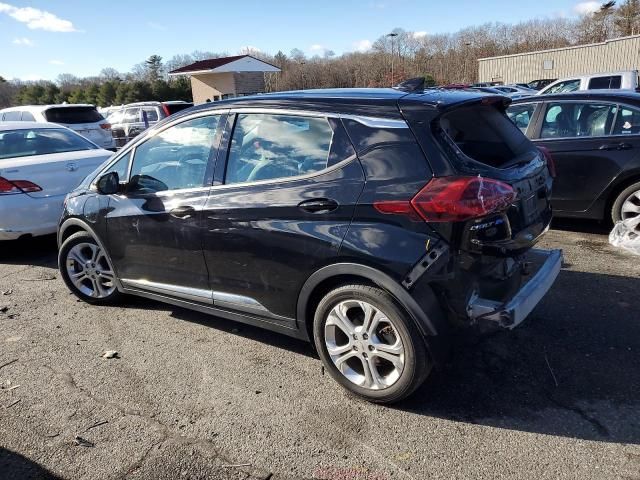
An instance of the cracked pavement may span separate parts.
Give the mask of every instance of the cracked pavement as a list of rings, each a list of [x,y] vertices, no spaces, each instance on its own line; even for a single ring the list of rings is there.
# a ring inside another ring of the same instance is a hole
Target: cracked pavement
[[[392,408],[368,404],[352,398],[321,372],[320,362],[307,344],[266,331],[147,300],[131,298],[121,307],[93,307],[78,301],[66,289],[55,268],[55,241],[51,238],[5,243],[0,250],[0,479],[60,478],[65,479],[319,479],[346,480],[506,478],[640,479],[640,316],[636,304],[640,283],[640,259],[609,246],[603,230],[591,223],[564,222],[547,234],[541,246],[564,249],[566,262],[555,286],[521,327],[511,332],[458,335],[450,364],[433,375],[414,397]],[[102,359],[104,350],[117,350],[120,358]],[[87,441],[89,446],[77,445],[76,436]]]

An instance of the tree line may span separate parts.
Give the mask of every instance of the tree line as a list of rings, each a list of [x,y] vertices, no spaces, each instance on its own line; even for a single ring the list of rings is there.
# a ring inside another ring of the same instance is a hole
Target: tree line
[[[410,77],[425,76],[430,84],[469,83],[476,81],[478,72],[477,59],[482,58],[599,42],[616,37],[640,34],[640,0],[625,0],[618,5],[613,1],[605,2],[594,12],[584,14],[575,19],[559,18],[535,19],[514,24],[492,23],[466,28],[453,33],[428,35],[423,32],[411,32],[398,28],[380,37],[364,51],[349,52],[338,56],[328,49],[321,55],[308,56],[298,48],[286,53],[280,51],[273,55],[254,50],[242,51],[282,68],[282,73],[266,75],[266,90],[273,91],[313,88],[390,86]],[[169,71],[202,59],[226,56],[226,52],[205,52],[197,51],[190,54],[178,55],[165,62],[160,56],[154,55],[134,66],[130,72],[122,73],[110,68],[104,68],[97,77],[78,78],[70,74],[59,75],[54,82],[43,81],[37,82],[6,81],[0,77],[0,107],[16,104],[87,103],[105,106],[148,100],[192,100],[188,77],[168,77]]]

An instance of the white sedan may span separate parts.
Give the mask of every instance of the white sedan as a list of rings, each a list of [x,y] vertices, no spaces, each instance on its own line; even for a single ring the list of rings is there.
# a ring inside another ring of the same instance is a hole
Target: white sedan
[[[96,169],[114,153],[102,149],[95,144],[69,129],[53,123],[15,122],[0,123],[0,240],[9,240],[27,236],[45,235],[55,232],[62,212],[65,196],[71,191],[90,173]]]

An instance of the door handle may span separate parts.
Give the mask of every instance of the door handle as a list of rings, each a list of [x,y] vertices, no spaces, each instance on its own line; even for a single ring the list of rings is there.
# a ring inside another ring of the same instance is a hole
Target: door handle
[[[190,206],[181,206],[183,207],[178,207],[173,209],[169,212],[172,217],[183,219],[187,219],[190,218],[195,211],[195,208]]]
[[[599,150],[608,150],[606,151],[613,150],[627,150],[632,149],[632,145],[627,143],[621,142],[622,143],[614,144],[604,144],[599,147]]]
[[[307,200],[302,202],[297,205],[302,210],[306,212],[313,213],[325,213],[330,212],[336,210],[339,206],[338,202],[332,199],[321,198],[317,199]]]

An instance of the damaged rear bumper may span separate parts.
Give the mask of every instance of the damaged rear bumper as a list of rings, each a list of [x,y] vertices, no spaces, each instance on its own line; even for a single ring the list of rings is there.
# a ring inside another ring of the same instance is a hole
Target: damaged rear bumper
[[[519,325],[529,314],[552,286],[560,271],[563,259],[562,250],[549,250],[533,249],[527,254],[533,264],[539,265],[538,270],[509,301],[503,303],[483,298],[476,295],[472,296],[467,306],[467,314],[473,323],[487,321],[504,328],[511,329]]]

